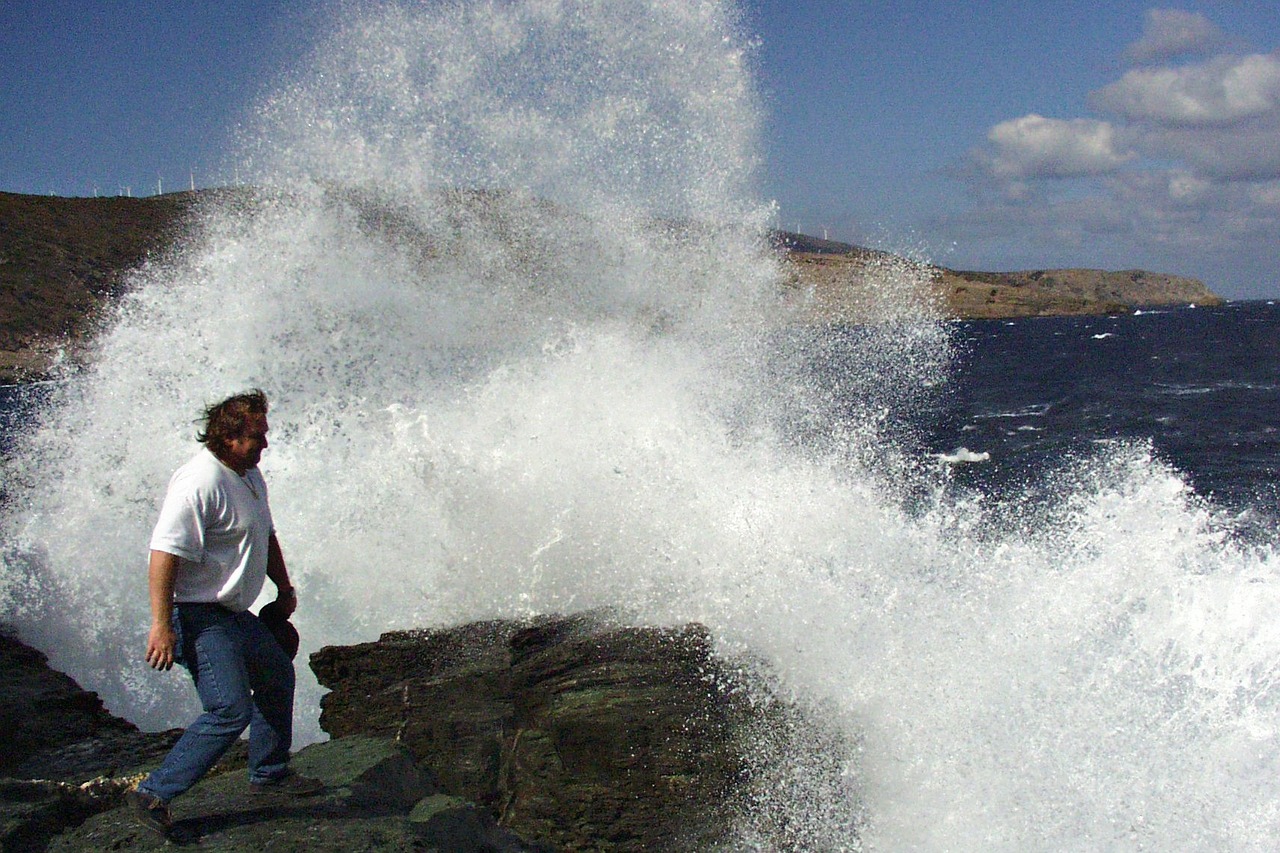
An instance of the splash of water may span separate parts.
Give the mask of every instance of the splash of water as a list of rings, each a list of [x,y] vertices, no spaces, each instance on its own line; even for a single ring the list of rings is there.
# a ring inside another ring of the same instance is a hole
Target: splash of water
[[[273,444],[262,464],[300,597],[304,649],[369,639],[386,629],[609,606],[651,623],[705,622],[727,651],[765,659],[780,686],[851,734],[798,755],[761,743],[779,786],[757,805],[782,821],[798,849],[946,850],[1264,849],[1277,832],[1277,609],[1274,553],[1233,547],[1211,509],[1143,448],[1119,448],[1052,481],[1062,498],[1025,514],[1018,498],[958,498],[913,459],[902,416],[944,380],[948,341],[921,301],[922,271],[892,263],[874,273],[875,321],[855,333],[792,325],[784,272],[761,237],[770,210],[755,199],[757,113],[735,10],[721,2],[530,2],[380,7],[347,14],[262,105],[244,143],[261,169],[262,193],[216,206],[176,256],[140,275],[86,375],[66,384],[7,468],[15,496],[4,524],[3,613],[54,660],[130,718],[150,727],[182,724],[193,712],[188,684],[152,675],[137,659],[149,617],[143,592],[146,541],[167,475],[193,451],[191,419],[203,403],[252,384],[273,392]],[[299,729],[315,737],[316,684],[300,686]],[[834,769],[847,785],[805,785],[814,768]],[[763,836],[744,824],[743,846]]]

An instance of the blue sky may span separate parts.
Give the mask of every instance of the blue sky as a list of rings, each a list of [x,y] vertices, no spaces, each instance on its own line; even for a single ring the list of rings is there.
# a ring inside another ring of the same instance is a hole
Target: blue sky
[[[750,0],[744,4],[746,30],[760,41],[754,52],[757,82],[767,114],[762,192],[777,202],[781,227],[922,255],[944,266],[974,269],[1018,269],[1060,266],[1138,267],[1197,276],[1231,298],[1280,297],[1280,9],[1270,2],[1160,3],[1033,0],[1022,2],[826,2]],[[234,175],[226,157],[235,123],[263,86],[302,54],[313,6],[269,0],[196,4],[168,0],[105,2],[8,0],[0,8],[0,190],[68,195],[143,193],[228,182]]]

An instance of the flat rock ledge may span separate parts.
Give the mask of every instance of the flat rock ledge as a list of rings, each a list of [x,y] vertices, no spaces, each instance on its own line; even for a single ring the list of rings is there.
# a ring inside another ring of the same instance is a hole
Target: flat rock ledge
[[[329,693],[322,700],[321,726],[332,738],[295,754],[294,767],[327,783],[320,797],[290,800],[248,791],[242,748],[174,805],[175,818],[206,850],[259,851],[437,850],[442,851],[675,851],[733,849],[746,837],[752,849],[819,849],[819,839],[808,844],[797,803],[850,802],[846,757],[854,751],[841,734],[770,692],[759,678],[713,654],[710,634],[700,625],[666,628],[619,626],[598,614],[482,622],[447,629],[386,633],[376,642],[320,649],[310,664]],[[56,722],[61,712],[41,713],[54,730],[6,729],[0,737],[8,779],[0,780],[0,850],[154,850],[167,842],[137,824],[122,798],[159,759],[177,732],[147,735],[112,717],[64,675],[38,669],[44,657],[19,645],[10,649],[33,665],[24,677],[0,682],[0,714],[14,718],[14,703],[30,701],[32,680],[71,690],[58,700],[70,715],[88,712],[100,724],[96,731]],[[841,838],[857,832],[857,814],[842,816]],[[810,755],[799,775],[790,758]]]
[[[430,776],[404,746],[389,739],[355,736],[305,747],[293,757],[297,771],[324,781],[327,789],[316,797],[300,798],[251,792],[243,771],[211,775],[173,804],[175,826],[194,839],[199,849],[251,853],[278,851],[349,853],[356,851],[437,851],[445,853],[534,853],[554,848],[526,842],[496,824],[490,815],[464,800],[441,793]],[[136,822],[129,808],[117,805],[52,838],[44,851],[155,850],[174,846]]]

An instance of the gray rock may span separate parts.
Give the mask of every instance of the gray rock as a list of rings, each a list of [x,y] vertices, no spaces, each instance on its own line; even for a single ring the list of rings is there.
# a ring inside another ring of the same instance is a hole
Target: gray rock
[[[316,798],[294,799],[248,791],[244,741],[238,743],[209,777],[172,805],[177,822],[207,849],[252,851],[469,850],[511,853],[551,849],[526,844],[484,812],[461,799],[433,797],[437,783],[404,746],[391,739],[356,736],[303,749],[294,758],[295,770],[325,780],[328,789]],[[48,667],[46,657],[7,634],[0,634],[0,767],[13,778],[0,778],[0,849],[7,853],[46,851],[150,850],[172,846],[138,823],[122,798],[158,763],[181,731],[149,735],[106,712],[97,696],[80,688],[72,679]]]
[[[322,649],[311,658],[321,682],[333,690],[323,701],[322,725],[336,739],[308,747],[294,756],[295,769],[326,781],[327,789],[315,798],[297,799],[248,791],[243,741],[211,775],[173,804],[175,819],[208,850],[261,851],[437,850],[512,853],[553,850],[625,851],[731,849],[738,839],[750,838],[750,849],[829,849],[829,826],[845,841],[856,834],[861,817],[848,788],[850,745],[839,731],[771,693],[767,684],[713,654],[710,636],[700,625],[663,629],[620,626],[597,614],[469,624],[439,631],[393,632],[375,643]],[[0,850],[147,850],[165,846],[165,840],[139,825],[121,796],[160,760],[175,732],[150,737],[105,712],[95,697],[48,668],[42,655],[13,642],[0,645],[0,717],[7,713],[3,757],[27,778],[0,781]],[[38,720],[21,718],[24,701],[39,709]]]
[[[356,736],[302,750],[293,758],[292,765],[297,772],[326,782],[328,797],[351,808],[379,814],[405,813],[426,796],[436,793],[437,787],[430,774],[419,767],[409,750],[392,739]]]
[[[43,850],[51,838],[69,826],[78,825],[91,816],[119,804],[123,792],[138,779],[103,779],[80,785],[48,780],[17,780],[0,778],[0,849],[8,853]]]
[[[154,733],[141,733],[134,725],[107,712],[97,694],[82,689],[72,678],[49,667],[46,656],[0,629],[0,776],[22,779],[44,779],[81,783],[102,775],[119,775],[164,755],[182,731]]]
[[[409,814],[409,819],[415,826],[418,836],[432,848],[451,853],[548,853],[556,849],[547,844],[529,844],[511,832],[499,826],[492,816],[475,805],[459,798],[438,794],[421,800]]]
[[[81,688],[73,679],[49,667],[46,656],[0,629],[0,850],[9,851],[43,850],[50,837],[120,803],[123,792],[141,779],[141,765],[158,762],[181,732],[143,733],[130,723],[108,713],[97,695]]]
[[[327,789],[317,796],[302,798],[251,792],[243,770],[208,777],[172,804],[176,826],[197,839],[200,849],[249,853],[268,851],[341,851],[483,851],[487,853],[517,853],[550,849],[527,844],[495,823],[476,807],[458,799],[433,795],[433,784],[403,746],[389,739],[355,737],[308,746],[294,757],[294,769],[325,781]],[[130,809],[123,805],[90,818],[52,839],[48,851],[149,850],[165,848],[166,841],[137,823]]]
[[[699,624],[670,629],[619,626],[593,613],[573,617],[474,623],[440,631],[390,632],[374,643],[320,649],[310,660],[321,684],[332,689],[322,700],[321,726],[338,740],[363,733],[395,738],[436,774],[442,792],[475,803],[503,827],[567,850],[638,851],[715,849],[730,843],[745,823],[769,839],[796,835],[795,824],[771,774],[802,740],[821,734],[834,759],[813,774],[811,789],[817,798],[848,802],[840,759],[850,752],[839,733],[764,693],[750,693],[739,671],[713,655],[710,634]],[[454,814],[449,825],[465,825],[471,815]]]

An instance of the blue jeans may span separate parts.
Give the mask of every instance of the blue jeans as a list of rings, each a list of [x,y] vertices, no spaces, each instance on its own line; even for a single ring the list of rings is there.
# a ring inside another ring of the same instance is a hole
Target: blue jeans
[[[177,656],[194,680],[204,711],[187,729],[160,766],[138,788],[166,802],[188,790],[213,767],[247,727],[250,733],[248,763],[250,782],[261,783],[277,779],[287,773],[291,743],[295,675],[293,664],[257,616],[247,611],[233,612],[215,604],[176,604],[172,620],[178,637]]]

